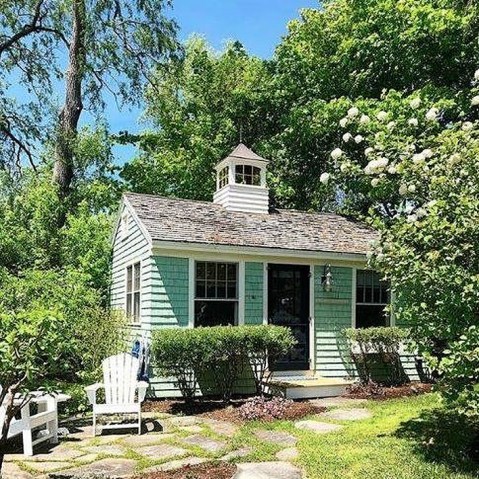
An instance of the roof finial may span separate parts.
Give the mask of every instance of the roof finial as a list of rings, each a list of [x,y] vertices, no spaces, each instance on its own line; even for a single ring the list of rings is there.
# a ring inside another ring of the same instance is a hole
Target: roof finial
[[[240,122],[239,131],[239,139],[240,143],[243,143],[243,124],[244,123]]]

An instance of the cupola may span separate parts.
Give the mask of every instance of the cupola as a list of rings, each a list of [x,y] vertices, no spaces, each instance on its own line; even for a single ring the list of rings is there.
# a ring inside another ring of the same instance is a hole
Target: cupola
[[[269,209],[269,191],[266,184],[266,169],[269,161],[261,157],[245,146],[241,142],[232,152],[231,154],[216,165],[216,191],[214,195],[213,202],[221,205],[228,210],[233,211],[240,211],[254,213],[268,213]]]

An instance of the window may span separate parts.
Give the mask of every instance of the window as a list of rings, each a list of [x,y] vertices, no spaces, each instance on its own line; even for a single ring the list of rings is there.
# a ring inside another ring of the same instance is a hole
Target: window
[[[126,315],[131,321],[136,323],[140,321],[140,310],[141,268],[140,262],[135,263],[135,264],[128,266],[126,270],[127,274],[126,295]]]
[[[238,184],[242,184],[260,186],[261,182],[260,173],[260,168],[249,165],[237,165],[235,172],[235,182]]]
[[[233,324],[237,324],[238,296],[238,263],[196,262],[195,271],[195,326],[213,326]]]
[[[389,315],[383,310],[390,303],[389,294],[389,285],[386,281],[381,281],[378,272],[367,270],[357,270],[356,293],[356,327],[361,328],[383,326],[389,325]]]
[[[226,166],[219,172],[218,183],[218,189],[220,189],[227,185],[229,183],[228,179],[229,181],[228,175],[229,177],[229,168],[230,167]]]

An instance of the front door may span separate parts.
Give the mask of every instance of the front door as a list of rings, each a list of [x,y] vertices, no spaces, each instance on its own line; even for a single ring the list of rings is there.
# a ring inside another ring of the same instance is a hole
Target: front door
[[[293,370],[309,370],[310,353],[309,348],[309,315],[309,298],[310,294],[309,287],[309,266],[295,265],[269,264],[268,269],[268,316],[270,324],[289,327],[297,341],[297,343],[292,352],[276,363],[273,369],[282,371]]]

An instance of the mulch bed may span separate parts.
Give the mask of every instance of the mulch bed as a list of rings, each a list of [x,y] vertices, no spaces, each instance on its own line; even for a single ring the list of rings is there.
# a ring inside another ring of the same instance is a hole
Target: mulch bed
[[[199,465],[186,466],[180,469],[173,471],[169,471],[150,473],[137,476],[137,479],[231,479],[231,478],[236,470],[236,466],[226,463],[204,463]]]
[[[209,400],[197,400],[191,404],[187,404],[180,400],[149,400],[144,403],[143,408],[144,412],[157,412],[178,415],[190,415],[239,424],[243,424],[247,421],[240,416],[238,412],[238,408],[245,403],[244,399],[235,399],[229,404],[225,404],[221,401]],[[325,408],[315,406],[308,401],[295,401],[287,406],[283,419],[288,420],[297,420],[312,414],[318,414],[325,411]]]
[[[391,387],[382,386],[376,383],[372,383],[367,385],[359,384],[355,384],[349,387],[347,392],[344,397],[355,399],[385,400],[390,399],[404,397],[415,396],[426,393],[431,392],[432,388],[432,384],[423,383],[415,381],[401,386]]]

